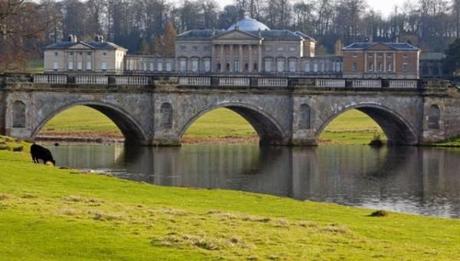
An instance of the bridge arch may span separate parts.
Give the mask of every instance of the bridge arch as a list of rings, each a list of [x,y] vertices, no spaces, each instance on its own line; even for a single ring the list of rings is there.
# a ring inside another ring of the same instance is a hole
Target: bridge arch
[[[51,111],[47,112],[43,112],[43,117],[39,121],[38,125],[33,128],[31,137],[33,141],[40,131],[46,124],[50,120],[60,113],[72,107],[80,105],[89,107],[94,109],[100,112],[114,122],[114,123],[120,130],[124,136],[126,142],[140,144],[148,144],[148,138],[140,124],[127,112],[121,108],[115,105],[109,103],[90,101],[79,101],[66,104],[61,106]]]
[[[179,130],[179,138],[181,139],[190,126],[199,118],[208,112],[212,111],[219,108],[226,108],[238,114],[248,121],[251,126],[255,129],[259,137],[259,143],[262,145],[285,145],[288,139],[283,129],[277,120],[260,108],[255,106],[241,103],[233,103],[228,102],[224,103],[220,103],[211,105],[192,115]]]
[[[414,145],[418,144],[418,136],[413,126],[405,118],[395,111],[383,105],[374,103],[365,103],[361,104],[357,104],[346,106],[339,110],[334,112],[321,123],[315,134],[317,140],[328,124],[340,115],[350,110],[355,109],[364,113],[376,122],[380,126],[387,137],[389,145]]]

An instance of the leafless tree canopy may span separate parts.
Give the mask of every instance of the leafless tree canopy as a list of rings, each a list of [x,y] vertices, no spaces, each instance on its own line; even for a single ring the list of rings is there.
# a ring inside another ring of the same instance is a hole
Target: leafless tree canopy
[[[371,9],[365,0],[235,0],[233,4],[220,9],[216,0],[186,0],[182,1],[150,0],[43,0],[39,3],[22,0],[0,0],[0,26],[1,62],[14,59],[16,65],[22,62],[21,56],[38,55],[45,45],[59,40],[70,34],[76,34],[81,39],[88,40],[98,34],[103,34],[109,40],[128,48],[131,53],[156,53],[169,56],[173,51],[171,40],[175,34],[186,30],[208,28],[225,29],[245,15],[255,18],[275,29],[300,30],[316,38],[321,44],[324,52],[332,52],[337,39],[346,44],[355,41],[363,41],[371,39],[381,41],[408,41],[426,50],[444,51],[450,43],[460,36],[460,0],[412,0],[386,17]]]

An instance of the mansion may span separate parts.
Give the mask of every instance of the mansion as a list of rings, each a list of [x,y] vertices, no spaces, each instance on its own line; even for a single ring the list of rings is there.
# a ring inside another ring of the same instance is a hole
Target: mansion
[[[285,30],[275,30],[254,19],[245,18],[225,30],[205,29],[188,31],[176,36],[175,57],[160,57],[152,55],[133,55],[127,54],[127,50],[115,44],[105,41],[102,36],[98,36],[91,42],[78,41],[76,36],[69,36],[69,40],[56,43],[45,48],[45,72],[66,73],[146,74],[165,73],[190,74],[274,75],[334,78],[374,78],[417,79],[420,75],[419,71],[420,49],[407,43],[378,43],[374,42],[354,43],[343,48],[337,46],[335,55],[316,55],[316,41],[311,37],[301,32]]]

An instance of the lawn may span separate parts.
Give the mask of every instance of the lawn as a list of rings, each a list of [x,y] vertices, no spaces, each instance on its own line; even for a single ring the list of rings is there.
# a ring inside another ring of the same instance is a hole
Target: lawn
[[[184,141],[205,141],[229,138],[235,138],[256,140],[257,134],[249,123],[239,115],[227,109],[222,108],[210,112],[204,115],[200,118],[189,128],[184,136]],[[91,108],[83,106],[76,106],[63,112],[50,120],[42,131],[43,135],[58,134],[81,135],[93,135],[90,133],[102,133],[103,135],[120,136],[122,135],[113,122],[109,120],[106,116]],[[331,122],[320,137],[321,141],[327,143],[356,144],[368,144],[374,136],[379,135],[384,139],[384,135],[379,126],[365,114],[353,109],[341,115]]]
[[[154,259],[185,260],[219,259],[278,260],[368,260],[372,259],[391,260],[456,260],[460,251],[460,221],[456,220],[391,213],[384,217],[370,217],[371,210],[321,203],[296,201],[292,199],[234,191],[164,187],[96,175],[42,165],[34,165],[26,153],[0,150],[0,246],[1,260],[150,260]]]

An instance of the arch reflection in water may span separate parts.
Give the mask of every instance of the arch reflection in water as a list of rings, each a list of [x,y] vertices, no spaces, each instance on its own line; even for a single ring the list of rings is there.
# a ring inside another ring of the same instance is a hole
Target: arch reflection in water
[[[159,185],[230,189],[285,196],[303,200],[334,202],[342,204],[423,214],[460,217],[460,177],[457,173],[457,163],[460,159],[460,150],[407,147],[393,147],[374,149],[368,146],[336,145],[326,145],[314,148],[260,147],[256,145],[186,145],[180,148],[175,147],[169,148],[123,147],[123,145],[73,145],[53,147],[58,165],[79,168],[109,169],[115,175],[123,178],[154,183]],[[83,160],[80,155],[86,155]]]

